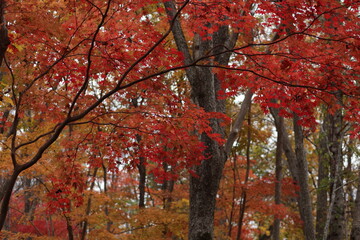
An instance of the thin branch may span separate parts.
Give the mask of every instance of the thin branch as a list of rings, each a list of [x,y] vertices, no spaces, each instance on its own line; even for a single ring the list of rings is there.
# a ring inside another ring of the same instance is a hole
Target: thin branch
[[[94,50],[96,38],[100,31],[100,30],[104,24],[105,20],[110,9],[111,1],[112,0],[108,0],[107,7],[104,13],[103,15],[102,13],[102,18],[92,38],[91,44],[87,55],[87,67],[84,82],[82,86],[79,91],[78,91],[71,104],[68,113],[68,117],[70,117],[73,110],[78,99],[82,93],[86,91],[87,86],[90,79],[90,70],[92,65],[92,61],[91,59],[93,50]]]
[[[171,33],[173,25],[174,25],[176,20],[180,13],[185,7],[189,2],[189,0],[187,0],[180,8],[176,13],[173,18],[171,22],[170,28],[166,31],[163,35],[150,49],[137,60],[125,71],[123,75],[118,82],[116,88],[114,89],[121,89],[121,85],[127,76],[135,67],[136,66],[152,52],[155,48],[159,46],[162,41]]]
[[[33,220],[29,220],[30,224],[33,226],[36,231],[38,235],[43,236],[43,234],[41,232],[36,226],[33,222]],[[10,206],[9,208],[15,211],[16,211],[21,214],[25,216],[26,214],[18,209]]]
[[[225,151],[228,155],[229,154],[234,142],[236,139],[241,128],[242,128],[243,122],[250,106],[253,93],[251,89],[247,90],[247,91],[239,112],[236,118],[231,127],[231,130],[226,142],[225,147]]]
[[[38,136],[34,139],[19,145],[15,147],[15,150],[17,150],[24,146],[29,145],[36,142],[42,138],[51,134],[52,132],[53,134],[58,125],[57,125],[53,128],[54,129],[50,131],[45,133]]]
[[[99,11],[103,18],[105,18],[105,17],[107,14],[107,9],[104,14],[101,9],[96,5],[92,2],[88,0],[85,1],[87,2]],[[109,2],[110,4],[110,0],[108,3],[108,7],[110,5]]]

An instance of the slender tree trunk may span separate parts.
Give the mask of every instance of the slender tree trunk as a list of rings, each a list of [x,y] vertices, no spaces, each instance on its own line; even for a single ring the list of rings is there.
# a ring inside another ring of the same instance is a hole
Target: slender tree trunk
[[[308,184],[308,170],[303,141],[304,135],[303,137],[302,128],[297,124],[298,118],[295,114],[293,121],[294,123],[295,145],[295,152],[293,151],[289,137],[286,133],[286,129],[284,123],[281,124],[277,109],[271,109],[271,112],[274,118],[277,131],[281,131],[283,134],[283,149],[286,157],[288,161],[289,169],[294,180],[296,185],[297,183],[300,189],[299,190],[297,199],[300,215],[303,222],[303,230],[306,240],[315,240],[315,231],[313,222],[312,209],[312,204],[309,191]]]
[[[172,201],[172,195],[171,197],[174,187],[175,181],[172,179],[168,180],[164,180],[164,181],[161,188],[163,192],[163,208],[167,210],[170,210]],[[170,169],[169,171],[169,167],[167,163],[165,161],[163,164],[163,168],[165,172],[174,172]]]
[[[346,227],[345,220],[345,204],[344,189],[342,185],[342,180],[340,176],[341,175],[341,171],[339,171],[338,174],[337,178],[335,181],[337,182],[335,191],[335,198],[333,199],[334,203],[331,216],[329,231],[328,240],[340,240],[345,239],[345,231]]]
[[[355,202],[353,207],[352,216],[353,219],[352,224],[351,235],[350,240],[360,240],[360,168],[358,171],[358,177],[357,190]]]
[[[6,22],[4,16],[4,12],[6,4],[6,0],[0,0],[0,66],[1,68],[2,64],[7,48],[10,43],[6,26]],[[1,177],[0,194],[0,200],[1,202],[5,194],[7,188],[6,183],[10,182],[9,181],[9,178],[3,176]],[[0,134],[3,134],[5,131],[5,122],[9,115],[10,111],[8,109],[3,112],[2,119],[0,122]],[[0,81],[2,81],[2,78],[4,73],[0,71]],[[3,225],[2,223],[1,228]]]
[[[0,0],[0,65],[1,67],[8,45],[9,47],[10,41],[8,36],[8,32],[6,26],[6,22],[4,16],[4,12],[6,5],[6,1],[4,0]],[[1,76],[0,78],[1,80]]]
[[[346,154],[347,165],[346,169],[344,171],[344,176],[351,176],[353,172],[353,160],[355,143],[354,139],[350,138],[347,144],[346,149]],[[353,184],[349,184],[351,180],[352,179],[348,179],[347,181],[346,188],[346,192],[348,197],[348,201],[346,202],[350,203],[355,201],[354,196],[354,190]],[[347,204],[348,206],[350,205],[348,204]],[[351,204],[350,207],[351,209]]]
[[[299,179],[298,169],[296,163],[296,157],[295,153],[292,148],[291,142],[287,133],[287,132],[284,121],[280,121],[281,118],[278,113],[278,109],[271,108],[271,113],[274,119],[277,132],[281,132],[281,136],[283,137],[283,142],[282,140],[283,146],[283,150],[287,160],[288,166],[290,173],[296,184],[298,183]]]
[[[331,160],[331,170],[330,174],[333,181],[331,188],[331,192],[332,194],[330,207],[328,211],[331,213],[330,221],[329,223],[329,218],[327,219],[329,227],[324,229],[330,233],[326,236],[326,231],[324,234],[324,238],[327,237],[328,240],[341,240],[345,238],[345,200],[343,183],[342,170],[343,161],[342,154],[342,144],[343,140],[342,121],[342,115],[340,110],[337,110],[333,115],[329,115],[330,119],[329,133],[328,135],[330,160]]]
[[[81,240],[85,240],[85,239],[87,232],[88,222],[86,218],[90,215],[92,199],[91,195],[89,195],[88,201],[87,201],[85,217],[86,217],[82,224]],[[95,168],[92,176],[93,180],[91,182],[90,187],[90,191],[92,191],[95,185],[95,178],[97,174],[98,168]]]
[[[163,209],[167,211],[168,211],[171,209],[172,199],[172,194],[174,187],[175,182],[171,179],[169,180],[165,179],[162,184],[161,188],[163,196]],[[165,225],[163,230],[162,232],[162,236],[163,238],[167,238],[170,234],[171,235],[173,240],[177,240],[178,238],[176,235],[176,234],[171,233],[170,228],[169,230],[168,225]],[[173,170],[169,169],[169,165],[165,162],[163,162],[163,168],[164,172],[173,172],[171,171]]]
[[[305,148],[303,143],[304,139],[302,127],[298,125],[299,117],[295,114],[293,120],[294,127],[295,143],[295,151],[297,162],[297,166],[299,175],[300,197],[301,204],[300,209],[300,213],[301,211],[303,215],[304,227],[304,232],[306,239],[310,240],[311,239],[315,239],[315,231],[313,222],[312,207],[311,197],[310,195],[308,183],[308,165],[306,157]]]
[[[66,220],[68,235],[68,240],[74,240],[74,234],[72,225],[70,217],[66,216],[65,215]]]
[[[275,204],[281,204],[281,197],[282,177],[282,161],[283,135],[282,137],[283,132],[279,130],[277,137],[276,153],[275,174],[276,178],[275,189]],[[279,219],[275,216],[275,217],[273,225],[273,240],[280,240],[280,219]],[[279,117],[280,124],[283,125],[283,117]]]
[[[326,112],[325,114],[321,128],[319,140],[318,153],[318,183],[316,209],[316,235],[317,239],[323,239],[324,228],[326,223],[326,216],[328,205],[328,200],[327,198],[329,190],[329,169],[328,171],[329,165],[329,156],[327,144],[327,134],[326,130],[328,127],[328,115]]]
[[[228,237],[230,237],[231,239],[232,233],[232,224],[234,216],[235,209],[236,195],[236,190],[237,168],[237,162],[236,154],[233,158],[233,168],[232,166],[233,173],[232,171],[233,175],[232,198],[230,214],[228,221],[229,223],[228,233]]]
[[[49,215],[48,220],[48,227],[47,229],[48,235],[54,237],[55,235],[55,231],[53,221],[52,219],[52,215]]]
[[[246,170],[244,183],[245,187],[242,188],[242,192],[241,196],[240,207],[238,223],[238,228],[236,240],[240,240],[241,239],[241,235],[243,223],[244,216],[245,214],[247,197],[246,186],[248,183],[250,171],[250,157],[251,137],[251,104],[249,107],[248,115],[248,119],[247,124],[248,122],[247,136],[246,157]]]
[[[140,209],[146,208],[145,207],[145,196],[146,190],[145,192],[146,182],[146,164],[145,166],[146,161],[144,156],[142,156],[141,149],[141,142],[142,138],[141,135],[137,134],[136,135],[136,139],[138,146],[138,151],[140,155],[139,160],[139,164],[138,162],[137,166],[139,173],[139,182],[138,186],[139,192],[139,200],[138,205]],[[134,98],[133,97],[132,102],[133,107],[137,108],[139,106],[138,99],[139,98]]]
[[[34,219],[34,214],[38,200],[31,190],[30,191],[31,188],[34,184],[31,178],[27,177],[24,177],[23,179],[24,191],[24,212],[29,221],[33,221]]]
[[[139,173],[139,186],[138,184],[139,192],[139,202],[138,204],[140,209],[143,208],[145,208],[145,196],[146,178],[146,172],[145,159],[144,157],[140,157],[139,159],[139,163],[137,166]]]
[[[1,204],[1,209],[0,214],[1,212],[0,219],[0,229],[2,229],[5,223],[6,218],[9,207],[10,200],[12,193],[12,191],[15,185],[17,178],[21,171],[15,169],[5,185],[5,188],[3,198]]]
[[[107,195],[108,189],[108,180],[107,169],[103,162],[102,166],[103,172],[104,189],[104,194]],[[111,228],[112,222],[109,218],[109,207],[107,202],[105,205],[105,207],[104,211],[106,218],[107,216],[107,221],[106,228],[109,233]]]

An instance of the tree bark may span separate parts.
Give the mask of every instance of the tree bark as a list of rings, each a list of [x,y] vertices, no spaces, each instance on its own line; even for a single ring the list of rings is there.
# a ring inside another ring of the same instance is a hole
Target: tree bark
[[[358,172],[358,177],[357,190],[355,202],[352,213],[352,217],[353,219],[351,233],[350,240],[360,240],[360,190],[359,192],[360,186],[360,168]]]
[[[102,165],[103,174],[104,188],[104,193],[107,197],[108,193],[108,188],[107,186],[108,182],[107,175],[107,171],[108,171],[103,162]],[[106,218],[107,216],[107,220],[106,227],[107,231],[110,232],[110,229],[112,225],[112,221],[109,218],[109,204],[107,203],[106,202],[104,211]]]
[[[281,204],[281,197],[282,177],[282,160],[283,136],[283,132],[279,130],[277,137],[276,154],[275,158],[276,156],[275,162],[276,160],[275,167],[275,175],[276,179],[275,188],[275,204]],[[273,225],[273,240],[280,240],[280,221],[281,220],[276,217],[275,217]],[[283,125],[283,117],[279,117],[280,126],[281,125]]]
[[[246,157],[246,170],[244,184],[246,186],[248,183],[250,171],[250,157],[251,137],[251,105],[249,106],[247,123],[248,125],[247,132],[247,136]],[[244,187],[241,190],[240,206],[238,222],[238,228],[237,233],[236,240],[241,240],[241,235],[243,223],[244,215],[245,215],[247,196],[246,187]]]
[[[86,218],[90,215],[92,200],[92,195],[89,195],[89,196],[86,207],[85,217],[86,217],[84,221],[82,223],[81,238],[79,239],[84,240],[85,240],[87,232],[88,222],[88,221]],[[90,189],[88,190],[92,191],[94,189],[95,183],[95,179],[97,174],[98,168],[99,167],[96,167],[92,176],[88,176],[93,178],[90,185]]]
[[[74,240],[74,233],[71,221],[71,218],[67,216],[65,216],[66,220],[67,229],[68,235],[68,240]]]
[[[224,165],[227,158],[227,154],[224,146],[219,145],[219,143],[204,133],[199,137],[206,147],[203,153],[205,160],[198,166],[194,168],[195,172],[197,176],[191,176],[190,183],[190,208],[189,231],[189,240],[208,240],[213,239],[213,225],[216,197]],[[191,64],[193,60],[203,56],[212,50],[214,46],[222,46],[211,52],[212,54],[233,48],[237,38],[237,34],[230,34],[228,26],[219,26],[219,30],[215,33],[208,36],[210,40],[203,40],[196,33],[193,45],[193,55],[191,55],[183,32],[181,26],[179,19],[175,19],[172,30],[178,50],[183,53],[185,64]],[[225,113],[225,101],[217,99],[217,93],[220,89],[220,82],[210,68],[194,67],[186,68],[186,73],[190,83],[192,91],[191,97],[194,103],[208,112],[214,112]],[[220,119],[212,118],[209,122],[213,132],[225,138],[225,131]],[[176,7],[174,1],[165,1],[164,5],[170,19],[174,18],[176,11]],[[216,64],[227,65],[230,57],[230,52],[216,56],[212,61]]]
[[[271,108],[270,110],[275,122],[275,127],[276,125],[277,132],[281,132],[281,136],[283,137],[282,144],[283,142],[283,150],[287,160],[288,166],[290,173],[296,184],[298,183],[299,179],[298,169],[296,165],[296,157],[295,153],[292,148],[290,140],[285,126],[284,121],[280,121],[281,118],[278,113],[278,109]]]
[[[305,149],[303,141],[304,141],[304,135],[303,137],[302,127],[298,124],[299,118],[296,114],[294,114],[293,123],[294,127],[295,147],[295,151],[297,162],[297,166],[299,175],[300,197],[301,204],[300,206],[300,211],[303,215],[304,227],[304,233],[307,239],[315,239],[315,231],[313,222],[312,207],[311,197],[310,195],[308,183],[308,165],[306,157]]]
[[[8,32],[6,26],[6,22],[4,16],[4,12],[6,4],[6,1],[4,0],[0,0],[0,66],[2,65],[3,59],[4,59],[6,50],[10,43],[9,37],[8,36]]]
[[[5,19],[4,16],[4,12],[6,4],[6,0],[0,0],[0,66],[1,68],[2,64],[7,48],[10,43],[8,36]],[[9,180],[8,177],[1,177],[0,182],[0,201],[2,201],[4,195],[6,190],[6,184]],[[9,115],[10,111],[9,109],[5,110],[4,110],[3,114],[2,119],[0,122],[0,134],[3,134],[5,131],[5,122]],[[0,80],[1,82],[4,73],[0,71]]]
[[[247,112],[250,107],[253,94],[253,93],[250,88],[246,93],[245,96],[244,100],[241,105],[241,107],[235,119],[233,124],[229,135],[227,139],[227,141],[225,145],[225,150],[228,156],[229,156],[232,146],[236,139],[241,129]]]
[[[329,169],[328,171],[329,165],[329,157],[327,145],[327,135],[326,130],[328,127],[328,115],[326,112],[325,114],[321,128],[319,139],[318,154],[318,181],[317,185],[318,187],[317,191],[316,214],[316,235],[317,239],[323,239],[323,235],[326,222],[326,216],[328,205],[328,200],[327,198],[329,190]]]
[[[228,221],[229,224],[228,229],[228,237],[231,238],[232,236],[232,230],[233,226],[232,224],[235,213],[235,205],[237,201],[236,190],[237,169],[237,158],[235,154],[232,158],[233,160],[233,165],[232,170],[233,176],[232,193],[231,206],[230,215]]]
[[[172,179],[169,180],[165,179],[162,184],[161,189],[163,193],[163,208],[167,210],[170,210],[173,199],[172,198],[172,193],[174,189],[174,187],[175,181]],[[163,164],[163,168],[165,172],[173,172],[170,168],[169,170],[169,166],[165,161]]]
[[[192,176],[190,182],[190,219],[189,240],[206,240],[213,239],[213,225],[216,197],[226,158],[225,149],[214,140],[210,138],[207,134],[203,133],[201,136],[201,141],[205,144],[206,148],[204,152],[205,159],[200,166],[196,167],[195,171],[198,176]],[[224,109],[224,104],[216,99],[215,92],[215,76],[211,73],[210,69],[197,69],[199,77],[198,77],[193,85],[195,102],[207,112],[218,112],[220,108],[222,113]],[[220,134],[223,138],[225,135],[224,130],[220,125],[219,119],[210,119],[210,125],[214,133]]]
[[[286,157],[288,161],[289,169],[293,178],[295,182],[299,187],[299,190],[297,199],[300,215],[303,222],[303,229],[304,235],[306,240],[315,240],[315,231],[313,222],[312,209],[312,204],[309,191],[308,184],[308,169],[303,142],[304,137],[302,131],[302,127],[297,124],[298,119],[299,120],[298,116],[294,115],[293,121],[293,125],[295,138],[295,152],[293,151],[289,137],[286,133],[286,129],[284,123],[280,123],[280,117],[277,109],[271,109],[271,112],[274,118],[277,131],[281,131],[283,134],[283,149]]]
[[[142,138],[140,134],[136,134],[136,139],[138,147],[137,146],[137,151],[140,153],[139,162],[137,165],[138,170],[139,174],[139,182],[138,186],[139,192],[139,200],[138,205],[140,209],[146,208],[145,207],[145,197],[146,177],[146,160],[144,156],[142,156],[141,148],[142,142]],[[139,107],[138,98],[134,98],[131,100],[133,107],[137,108]]]
[[[139,173],[139,186],[138,184],[139,192],[139,204],[138,202],[139,208],[145,208],[145,195],[146,177],[146,172],[145,159],[144,157],[140,157],[139,159],[139,163],[137,166]]]
[[[36,183],[33,182],[32,179],[26,176],[26,177],[23,178],[24,196],[24,212],[27,218],[31,221],[35,220],[34,219],[34,215],[37,203],[39,200],[34,194],[31,190],[31,189]]]
[[[329,120],[330,125],[328,129],[328,149],[330,157],[330,175],[333,180],[331,187],[331,199],[330,206],[328,210],[327,223],[324,230],[324,234],[323,238],[330,240],[340,240],[345,238],[345,200],[343,184],[342,169],[343,162],[342,153],[343,134],[342,127],[342,115],[340,110],[337,110],[333,115],[329,115],[330,122]]]
[[[12,174],[7,181],[5,185],[4,191],[4,195],[1,203],[0,218],[0,229],[2,229],[5,223],[6,218],[9,207],[10,200],[12,193],[12,191],[15,185],[17,178],[19,175],[21,171],[16,169],[15,169]]]

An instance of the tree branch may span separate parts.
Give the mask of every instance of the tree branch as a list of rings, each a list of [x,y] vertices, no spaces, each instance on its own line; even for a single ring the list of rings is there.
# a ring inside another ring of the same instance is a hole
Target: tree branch
[[[231,127],[231,130],[226,142],[225,147],[225,151],[228,156],[229,154],[231,149],[242,127],[245,116],[248,111],[251,101],[253,94],[253,93],[250,88],[246,93],[242,104],[241,105],[240,110],[236,118]]]

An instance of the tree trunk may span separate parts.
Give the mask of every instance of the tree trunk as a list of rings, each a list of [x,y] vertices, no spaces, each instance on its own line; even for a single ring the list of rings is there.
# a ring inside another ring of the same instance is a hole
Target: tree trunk
[[[275,204],[281,204],[281,197],[282,177],[282,155],[283,135],[282,137],[283,132],[279,130],[277,137],[276,153],[275,174],[276,178],[275,189]],[[281,220],[276,217],[275,217],[273,225],[273,240],[280,240],[280,221]],[[279,117],[280,125],[283,125],[283,117]]]
[[[1,67],[8,45],[9,47],[10,41],[8,35],[8,30],[7,32],[6,24],[4,16],[4,12],[6,4],[6,1],[4,0],[0,0],[0,65]]]
[[[175,181],[172,179],[165,179],[161,185],[163,205],[163,209],[167,211],[171,210],[171,205],[173,200],[172,197],[172,193],[174,189],[174,187]],[[169,229],[167,224],[165,224],[162,233],[162,237],[165,238],[171,235],[173,240],[178,240],[179,238],[174,234]],[[169,166],[166,162],[163,162],[163,169],[165,173],[172,172],[173,172]]]
[[[250,157],[251,137],[251,104],[249,107],[247,124],[248,124],[247,132],[247,136],[246,157],[246,171],[245,175],[244,186],[247,186],[249,178],[250,170]],[[244,215],[245,215],[247,196],[246,187],[242,187],[241,191],[240,206],[238,222],[238,228],[237,233],[236,240],[240,240],[241,239],[241,235],[243,223]]]
[[[308,183],[308,164],[306,158],[305,148],[303,142],[304,139],[302,127],[298,124],[299,118],[295,113],[294,115],[293,122],[294,126],[295,144],[295,151],[299,176],[300,195],[300,199],[301,205],[299,206],[303,216],[304,226],[304,232],[306,239],[310,240],[311,239],[315,239],[315,233],[313,221],[312,208],[311,196],[310,195]]]
[[[38,200],[40,200],[35,196],[31,190],[31,187],[33,187],[34,183],[32,183],[32,179],[28,177],[24,177],[23,180],[24,192],[24,212],[27,218],[31,221],[35,220],[34,219],[34,214]]]
[[[174,188],[175,181],[172,179],[169,180],[165,179],[162,184],[161,188],[163,195],[163,208],[167,210],[170,210],[172,201],[173,201],[172,197],[172,193]],[[169,172],[169,171],[173,173],[173,172],[170,168],[169,170],[169,165],[165,162],[163,162],[163,166],[164,172]]]
[[[321,128],[319,139],[318,154],[318,183],[316,209],[316,235],[317,239],[323,239],[323,235],[326,222],[326,216],[328,205],[328,200],[327,198],[329,190],[329,169],[328,171],[329,165],[329,156],[327,144],[327,135],[326,130],[328,127],[328,115],[326,112],[325,114]]]
[[[145,159],[144,157],[140,157],[139,159],[139,163],[137,166],[137,167],[139,171],[139,208],[145,208],[145,193],[146,175]]]
[[[286,133],[286,129],[284,123],[280,121],[280,117],[277,109],[271,109],[271,112],[274,118],[276,127],[278,132],[281,130],[283,138],[283,149],[285,154],[288,161],[289,169],[292,176],[296,184],[298,184],[300,189],[299,190],[297,199],[300,215],[303,222],[303,230],[306,240],[315,240],[315,233],[313,221],[312,210],[312,204],[308,187],[308,170],[307,163],[305,155],[305,151],[303,143],[303,139],[302,128],[297,124],[298,118],[295,114],[293,121],[294,123],[295,145],[295,152],[293,151],[289,137]]]
[[[139,159],[139,163],[137,166],[139,173],[139,186],[138,184],[139,192],[139,202],[138,204],[139,208],[145,208],[145,195],[146,177],[146,172],[145,159],[144,157],[140,157]]]
[[[0,0],[0,66],[1,68],[2,64],[7,48],[10,43],[8,36],[5,19],[4,16],[4,11],[6,4],[5,0]],[[0,202],[2,201],[3,197],[5,194],[6,189],[6,185],[9,181],[9,178],[7,177],[2,176],[0,180]],[[9,116],[10,110],[4,110],[3,114],[2,119],[0,122],[0,134],[3,134],[5,131],[5,124],[6,120]],[[2,81],[2,78],[4,73],[0,71],[0,81]]]
[[[74,233],[71,221],[71,218],[67,216],[65,216],[66,220],[67,229],[68,235],[68,240],[74,240]]]
[[[283,150],[287,160],[288,166],[290,173],[296,184],[297,184],[299,180],[298,173],[298,169],[296,163],[296,157],[295,153],[292,148],[290,140],[285,126],[284,121],[280,121],[281,118],[278,113],[278,109],[271,108],[270,110],[272,115],[274,119],[277,132],[281,132],[281,136],[283,137],[282,144],[283,142]]]
[[[140,209],[146,208],[145,207],[145,201],[146,173],[146,160],[144,156],[142,156],[141,146],[142,144],[142,137],[140,134],[136,134],[136,139],[138,147],[137,150],[138,151],[140,155],[139,160],[139,164],[138,162],[137,166],[139,173],[139,182],[138,186],[139,192],[139,200],[138,205]],[[133,107],[137,108],[139,107],[138,98],[134,98],[131,100]]]
[[[328,227],[329,233],[327,237],[328,240],[340,240],[345,239],[345,200],[343,184],[342,169],[343,162],[342,153],[343,132],[342,129],[342,116],[341,111],[337,110],[333,115],[329,115],[330,125],[328,129],[329,133],[328,135],[329,147],[328,147],[330,156],[331,164],[331,170],[330,174],[333,181],[331,187],[331,192],[332,194],[330,207],[328,211],[331,213],[330,221]],[[326,237],[326,232],[325,232],[324,237]],[[326,227],[325,231],[327,231]]]
[[[103,162],[102,164],[103,173],[104,189],[104,193],[107,197],[108,193],[108,189],[107,184],[108,184],[107,173],[107,169]],[[105,205],[105,207],[104,211],[106,218],[107,216],[107,220],[106,227],[107,231],[110,232],[111,227],[113,223],[112,222],[109,218],[109,207],[107,202]]]
[[[339,172],[339,175],[335,181],[337,182],[335,192],[334,204],[332,210],[330,224],[329,231],[328,240],[340,240],[345,239],[345,231],[346,227],[345,222],[345,203],[344,190],[342,184],[342,180]]]
[[[89,195],[88,201],[87,202],[85,215],[85,219],[82,223],[81,240],[85,240],[87,232],[88,222],[87,218],[90,214],[92,201],[92,195]],[[95,179],[97,174],[98,168],[99,167],[96,167],[92,176],[89,174],[90,175],[89,177],[93,178],[90,185],[90,192],[93,191],[95,184]]]
[[[237,201],[236,190],[237,169],[237,156],[235,155],[232,157],[233,161],[233,165],[232,170],[233,176],[232,193],[231,206],[230,215],[228,221],[229,224],[228,229],[228,237],[231,238],[232,236],[232,230],[233,226],[232,224],[235,213],[235,205]]]
[[[216,197],[226,158],[224,147],[219,145],[216,141],[212,139],[204,133],[201,136],[201,141],[205,144],[206,148],[204,152],[204,155],[207,159],[202,162],[200,166],[196,167],[195,171],[198,176],[192,176],[190,182],[190,219],[189,240],[208,240],[213,239],[213,225]],[[200,107],[202,107],[208,112],[216,112],[217,101],[214,95],[211,96],[211,92],[215,92],[214,85],[214,77],[208,69],[203,69],[202,74],[201,72],[202,77],[199,77],[199,86],[201,80],[204,79],[204,93],[202,94],[199,92],[195,94],[200,97],[196,99]],[[218,119],[210,119],[210,125],[215,133],[220,134],[220,136],[224,136],[224,131]],[[223,104],[219,104],[221,108],[224,107]]]
[[[3,198],[1,204],[0,225],[0,229],[2,229],[5,223],[6,218],[9,207],[10,200],[12,193],[12,191],[15,185],[17,178],[20,173],[21,172],[15,169],[14,171],[7,181],[5,185]]]
[[[206,147],[203,154],[205,159],[200,165],[194,168],[195,172],[197,176],[191,176],[190,183],[190,208],[189,231],[189,240],[208,240],[213,239],[213,225],[216,197],[223,169],[227,156],[224,146],[217,144],[219,143],[204,133],[199,137]],[[214,112],[225,113],[225,101],[217,99],[217,93],[220,89],[220,82],[210,68],[194,67],[186,68],[186,73],[190,83],[192,91],[192,101],[207,112]],[[172,30],[178,50],[183,53],[185,64],[191,64],[193,60],[203,56],[210,51],[214,49],[213,46],[225,46],[216,48],[216,52],[210,52],[213,53],[223,51],[227,48],[232,50],[237,38],[237,34],[230,35],[229,26],[219,26],[219,30],[215,33],[208,36],[210,40],[202,40],[199,35],[195,34],[193,46],[193,57],[190,53],[179,19],[175,19],[173,23]],[[210,123],[213,133],[219,134],[219,136],[225,137],[225,132],[220,120],[216,118],[211,118]],[[168,15],[172,20],[176,13],[176,7],[173,1],[163,2]],[[228,64],[230,53],[217,55],[213,61],[217,64],[226,65]]]
[[[352,213],[353,222],[352,223],[351,235],[350,240],[360,240],[360,190],[359,192],[360,186],[360,170],[359,168],[358,175],[358,180],[356,197],[355,202]]]

